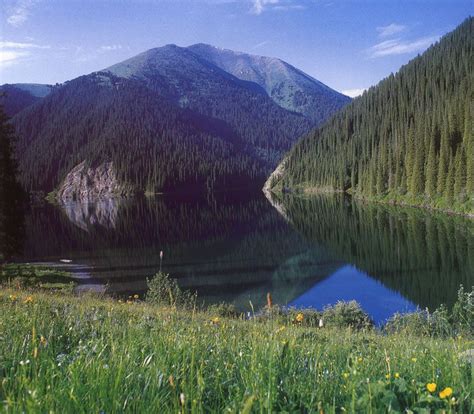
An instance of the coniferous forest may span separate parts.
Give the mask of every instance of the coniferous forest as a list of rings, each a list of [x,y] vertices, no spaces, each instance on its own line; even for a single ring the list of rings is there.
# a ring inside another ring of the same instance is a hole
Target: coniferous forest
[[[13,149],[15,138],[13,127],[9,123],[9,118],[5,112],[3,106],[0,104],[0,263],[11,258],[20,248],[22,242],[23,232],[23,214],[24,194],[17,180],[17,164],[13,154]]]
[[[284,108],[276,103],[259,84],[236,77],[188,49],[169,45],[150,50],[102,71],[83,76],[53,87],[47,96],[16,114],[13,121],[19,137],[17,149],[21,182],[29,192],[48,193],[58,188],[65,177],[73,168],[84,161],[93,168],[105,163],[112,163],[118,180],[127,191],[146,192],[166,192],[184,190],[209,191],[240,187],[261,188],[267,176],[294,142],[318,123],[350,100],[346,97],[312,80],[306,90],[315,103],[312,117]],[[284,71],[280,75],[281,86],[292,80]],[[299,102],[296,92],[287,100]],[[296,73],[308,83],[307,79],[292,67],[292,73]]]
[[[364,198],[377,199],[473,213],[474,209],[474,171],[473,96],[472,83],[474,55],[474,20],[471,16],[455,30],[445,36],[422,55],[415,58],[401,69],[370,89],[333,117],[323,126],[302,139],[290,152],[284,162],[284,172],[282,176],[273,178],[271,184],[273,188],[299,188],[308,191],[345,191]]]

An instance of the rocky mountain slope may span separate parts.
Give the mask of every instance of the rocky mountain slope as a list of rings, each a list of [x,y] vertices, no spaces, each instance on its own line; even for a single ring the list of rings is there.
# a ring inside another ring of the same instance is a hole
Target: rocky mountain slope
[[[205,44],[196,44],[187,48],[227,72],[232,74],[240,79],[256,83],[263,88],[270,97],[279,105],[289,110],[301,113],[315,124],[319,124],[324,121],[333,113],[350,102],[350,98],[330,88],[321,82],[289,64],[281,59],[248,54],[220,48]]]

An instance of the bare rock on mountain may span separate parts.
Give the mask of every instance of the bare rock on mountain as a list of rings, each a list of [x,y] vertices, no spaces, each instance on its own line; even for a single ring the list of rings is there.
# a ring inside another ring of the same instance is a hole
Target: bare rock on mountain
[[[120,196],[124,196],[131,193],[131,189],[119,182],[112,162],[107,162],[94,167],[88,165],[83,161],[69,172],[59,188],[57,195],[57,199],[64,202],[71,201],[91,201],[105,199]]]

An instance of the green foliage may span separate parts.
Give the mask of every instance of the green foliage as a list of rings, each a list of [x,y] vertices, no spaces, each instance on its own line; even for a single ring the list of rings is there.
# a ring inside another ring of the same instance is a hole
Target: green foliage
[[[472,411],[472,369],[459,356],[472,347],[472,338],[433,338],[403,333],[380,333],[376,330],[352,330],[327,327],[316,329],[289,320],[282,324],[270,319],[266,321],[215,318],[215,314],[151,305],[144,302],[121,303],[109,299],[5,290],[0,291],[0,400],[5,412],[151,412],[315,412],[335,413],[348,412],[434,412],[439,411],[467,413]],[[436,384],[436,390],[430,392],[426,384]]]
[[[1,266],[0,267],[0,285],[10,286],[14,286],[18,288],[38,288],[56,290],[62,289],[71,290],[74,288],[75,284],[70,274],[66,272],[42,266],[34,266],[22,264],[6,264]]]
[[[443,337],[447,337],[457,335],[466,335],[470,336],[474,335],[474,288],[469,292],[465,292],[463,287],[461,286],[458,292],[458,298],[450,311],[446,306],[442,305],[431,313],[427,310],[404,314],[396,314],[384,325],[384,331],[392,333],[406,333],[412,335]]]
[[[472,120],[472,83],[474,40],[473,32],[474,18],[470,17],[454,31],[445,36],[435,45],[400,69],[398,73],[390,76],[355,100],[320,128],[304,138],[291,150],[285,162],[286,171],[279,183],[273,183],[280,187],[300,187],[307,189],[349,191],[358,197],[432,207],[450,211],[474,213],[473,173],[474,167]]]
[[[230,318],[239,318],[243,316],[243,313],[238,311],[234,305],[230,303],[223,302],[216,304],[212,304],[206,307],[208,313],[217,317]]]
[[[373,326],[373,323],[367,313],[365,313],[357,302],[353,301],[347,302],[339,302],[332,306],[329,306],[324,309],[322,316],[323,322],[328,326],[339,327],[337,328],[349,327],[353,329],[367,329]]]
[[[268,173],[299,136],[309,131],[312,124],[302,116],[279,107],[267,96],[244,83],[233,80],[213,70],[207,71],[176,64],[175,60],[163,61],[157,60],[158,64],[170,65],[163,77],[151,67],[144,76],[120,77],[110,72],[102,72],[80,77],[56,88],[38,104],[29,107],[17,114],[13,121],[19,136],[17,151],[21,169],[21,180],[28,191],[48,193],[55,189],[72,169],[83,161],[93,166],[112,161],[117,173],[117,178],[125,186],[130,186],[138,192],[191,191],[202,191],[254,185],[261,187]],[[178,90],[172,90],[181,84],[186,93],[187,102],[177,99]],[[196,76],[191,83],[186,80],[190,73]]]
[[[458,296],[457,300],[452,309],[450,316],[450,322],[454,327],[455,331],[460,332],[474,332],[474,286],[470,292],[465,292],[463,286],[461,286],[458,292]]]
[[[148,290],[146,296],[146,301],[151,304],[165,306],[184,308],[193,308],[196,304],[196,295],[184,290],[180,288],[176,279],[170,277],[168,273],[159,272],[152,278],[147,280]]]
[[[0,105],[0,263],[11,259],[20,249],[23,236],[23,219],[24,203],[25,199],[23,191],[17,180],[17,164],[13,154],[14,145],[16,141],[15,132],[13,128],[9,122],[9,118],[4,111],[3,102]]]

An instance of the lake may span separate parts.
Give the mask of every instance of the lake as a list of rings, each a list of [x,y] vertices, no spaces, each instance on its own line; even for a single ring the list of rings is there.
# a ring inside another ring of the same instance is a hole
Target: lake
[[[162,270],[177,278],[182,287],[198,291],[198,297],[208,303],[232,302],[241,310],[258,309],[266,303],[266,293],[271,292],[275,303],[298,307],[313,307],[320,309],[339,300],[357,300],[376,322],[382,322],[397,312],[413,311],[418,307],[433,309],[443,303],[451,305],[461,284],[469,288],[474,285],[474,220],[413,209],[356,202],[343,195],[303,198],[289,195],[269,200],[260,192],[249,194],[238,192],[211,195],[207,197],[163,196],[152,198],[101,201],[96,203],[70,203],[60,207],[47,204],[32,206],[26,217],[22,261],[46,263],[71,271],[78,278],[79,290],[93,289],[116,295],[143,294],[146,290],[146,280],[160,270],[160,251],[164,252]]]

